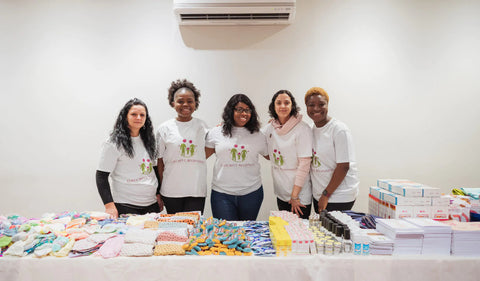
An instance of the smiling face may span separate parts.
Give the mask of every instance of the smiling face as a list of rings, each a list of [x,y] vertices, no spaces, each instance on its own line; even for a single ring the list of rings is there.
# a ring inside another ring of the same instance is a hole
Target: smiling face
[[[328,102],[324,96],[320,95],[313,95],[308,98],[308,99],[306,103],[308,116],[313,120],[317,128],[318,127],[322,127],[329,121],[328,112]]]
[[[244,127],[249,121],[251,117],[251,110],[248,105],[242,102],[239,102],[235,105],[234,110],[234,117],[233,115],[234,122],[234,126],[237,127]]]
[[[139,130],[144,126],[146,119],[147,114],[146,111],[145,107],[141,105],[133,105],[130,109],[127,114],[127,120],[129,129],[131,130],[131,134],[136,135],[138,135]]]
[[[283,124],[285,122],[289,119],[292,108],[292,102],[290,96],[286,94],[279,94],[275,100],[275,111],[278,116],[279,121]]]
[[[182,122],[191,121],[193,112],[196,110],[196,106],[195,97],[192,91],[186,88],[181,88],[175,93],[173,102],[172,102],[171,106],[176,110],[178,115],[177,120]]]

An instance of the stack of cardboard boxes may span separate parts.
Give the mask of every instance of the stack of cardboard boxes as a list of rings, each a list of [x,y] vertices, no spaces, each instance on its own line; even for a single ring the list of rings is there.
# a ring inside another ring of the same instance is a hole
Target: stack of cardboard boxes
[[[439,188],[428,186],[408,180],[398,179],[379,179],[376,186],[370,187],[369,202],[369,213],[384,218],[390,218],[394,219],[403,218],[429,218],[437,220],[447,220],[449,217],[449,207],[450,201],[448,197],[442,197]]]

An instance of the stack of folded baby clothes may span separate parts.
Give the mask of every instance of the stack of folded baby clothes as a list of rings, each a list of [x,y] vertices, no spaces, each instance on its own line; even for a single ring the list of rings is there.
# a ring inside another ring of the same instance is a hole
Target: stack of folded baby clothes
[[[120,255],[123,256],[150,256],[153,254],[153,250],[158,233],[156,230],[131,228],[126,232],[124,239],[124,243],[121,250]]]

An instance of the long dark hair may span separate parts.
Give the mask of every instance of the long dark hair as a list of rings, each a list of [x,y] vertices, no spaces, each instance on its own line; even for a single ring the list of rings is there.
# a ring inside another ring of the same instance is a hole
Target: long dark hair
[[[275,101],[277,97],[281,94],[286,94],[290,97],[292,104],[291,109],[290,116],[297,116],[300,110],[300,107],[298,107],[294,97],[290,91],[286,90],[279,90],[272,98],[271,102],[269,106],[269,115],[273,118],[277,120],[278,120],[278,116],[276,112],[275,111]]]
[[[251,112],[250,120],[246,123],[244,127],[252,133],[259,131],[260,125],[255,107],[251,101],[246,95],[242,94],[236,94],[230,98],[225,107],[222,115],[223,121],[223,125],[222,129],[223,135],[230,137],[232,136],[232,129],[234,125],[234,109],[236,105],[240,102],[244,103],[250,108]]]
[[[118,116],[113,130],[110,135],[110,141],[116,144],[117,148],[118,149],[122,148],[127,154],[130,158],[133,158],[135,152],[134,152],[131,139],[130,130],[128,126],[128,121],[127,117],[128,113],[132,106],[136,105],[140,105],[144,107],[146,111],[146,118],[144,126],[140,130],[140,136],[147,151],[151,159],[156,159],[156,145],[153,127],[148,111],[148,109],[145,103],[139,99],[133,98],[127,102],[121,110]]]

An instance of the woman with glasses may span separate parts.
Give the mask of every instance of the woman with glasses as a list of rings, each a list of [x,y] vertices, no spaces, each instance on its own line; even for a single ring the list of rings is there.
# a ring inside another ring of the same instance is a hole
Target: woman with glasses
[[[265,136],[259,131],[260,125],[255,107],[249,98],[243,94],[236,94],[230,98],[223,111],[223,125],[210,130],[207,135],[206,146],[207,159],[212,153],[216,154],[212,184],[211,203],[213,217],[228,220],[256,220],[263,200],[263,190],[260,172],[259,155],[268,156]]]
[[[277,205],[280,210],[290,211],[305,219],[309,217],[311,209],[312,195],[309,173],[312,151],[312,133],[310,127],[303,121],[295,100],[295,99],[289,90],[279,90],[272,98],[269,108],[269,113],[273,120],[263,130],[267,139],[269,156],[271,161],[273,182],[275,195],[277,196]]]
[[[158,183],[155,171],[156,167],[155,139],[151,120],[145,103],[135,98],[126,103],[120,112],[109,139],[103,145],[99,164],[96,174],[97,187],[101,198],[105,206],[105,210],[113,219],[122,214],[142,214],[161,211],[158,202],[160,196],[156,196]],[[110,188],[109,177],[111,177],[112,189]]]

